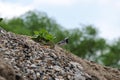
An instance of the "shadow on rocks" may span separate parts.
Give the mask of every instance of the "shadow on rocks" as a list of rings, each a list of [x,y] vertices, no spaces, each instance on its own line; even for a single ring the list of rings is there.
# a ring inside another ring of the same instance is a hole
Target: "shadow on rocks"
[[[5,59],[0,59],[0,80],[24,80],[22,77],[15,74],[14,70],[11,65],[10,65],[5,61],[3,60]]]

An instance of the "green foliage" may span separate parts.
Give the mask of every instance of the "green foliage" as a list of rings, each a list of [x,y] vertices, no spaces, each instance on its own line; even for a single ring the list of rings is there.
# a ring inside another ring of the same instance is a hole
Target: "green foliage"
[[[43,12],[33,11],[35,12],[31,11],[29,11],[27,12],[23,15],[22,15],[19,17],[15,17],[11,19],[7,19],[3,21],[1,22],[3,23],[0,23],[1,26],[8,31],[10,31],[14,32],[18,34],[31,35],[32,35],[35,33],[33,32],[41,29],[44,29],[53,34],[54,35],[56,35],[57,32],[61,32],[60,31],[61,26],[58,24],[57,24],[55,20],[47,16],[48,15]]]
[[[38,42],[40,42],[44,44],[51,43],[52,43],[54,38],[53,35],[52,35],[49,33],[47,33],[49,32],[44,29],[39,30],[41,31],[34,31],[34,35],[32,39]]]
[[[97,30],[95,28],[94,29],[92,25],[88,25],[90,26],[84,26],[86,27],[82,29],[85,29],[85,33],[89,34],[87,35],[92,35],[93,36],[97,35]]]
[[[8,31],[11,31],[18,34],[30,35],[30,30],[26,27],[24,27],[24,23],[23,19],[22,19],[19,17],[14,18],[16,17],[13,18],[8,20],[3,20],[0,24],[2,27]],[[9,26],[9,27],[8,28],[8,26]]]
[[[4,18],[0,18],[0,23],[3,19]]]
[[[104,62],[104,65],[109,66],[116,67],[120,67],[120,39],[118,39],[118,40],[113,43],[114,44],[108,45],[108,51],[104,54],[101,56],[101,61]]]
[[[99,63],[109,66],[116,67],[120,67],[120,38],[118,41],[114,41],[113,44],[106,43],[106,40],[98,36],[98,30],[91,25],[85,26],[83,26],[79,29],[75,29],[67,30],[62,27],[52,18],[48,17],[46,13],[42,12],[34,11],[30,11],[24,14],[19,17],[15,17],[11,19],[5,19],[1,22],[0,23],[1,26],[8,31],[10,31],[14,32],[18,34],[23,34],[32,36],[33,35],[34,35],[33,39],[38,42],[44,44],[50,44],[56,43],[61,40],[65,38],[65,37],[69,37],[69,41],[68,45],[64,46],[64,48],[70,51],[76,55],[83,58],[98,62]],[[55,40],[54,38],[55,35]]]
[[[42,29],[38,31],[34,31],[34,36],[32,38],[33,40],[41,44],[42,45],[47,45],[48,46],[49,44],[50,48],[54,48],[54,44],[53,39],[54,41],[54,36],[47,31],[48,30]]]

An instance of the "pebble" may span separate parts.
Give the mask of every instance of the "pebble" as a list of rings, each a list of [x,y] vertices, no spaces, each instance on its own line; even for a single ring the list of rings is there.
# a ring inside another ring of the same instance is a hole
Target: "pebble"
[[[40,73],[38,71],[36,74],[37,78],[40,78]]]
[[[61,71],[61,67],[59,66],[53,66],[54,70],[59,71]]]
[[[34,63],[33,65],[32,63],[31,68],[36,68],[37,67]]]

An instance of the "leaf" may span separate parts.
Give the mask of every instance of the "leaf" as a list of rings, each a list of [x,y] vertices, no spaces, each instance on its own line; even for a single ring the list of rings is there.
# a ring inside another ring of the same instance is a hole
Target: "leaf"
[[[34,31],[35,36],[36,35],[39,35],[39,32],[38,31]]]
[[[53,38],[53,36],[49,34],[48,33],[45,37],[45,39],[51,41]]]
[[[39,41],[46,42],[44,43],[52,42],[54,38],[53,35],[49,34],[48,31],[44,30],[46,29],[42,29],[39,31],[34,31],[34,37],[35,35],[34,40]]]

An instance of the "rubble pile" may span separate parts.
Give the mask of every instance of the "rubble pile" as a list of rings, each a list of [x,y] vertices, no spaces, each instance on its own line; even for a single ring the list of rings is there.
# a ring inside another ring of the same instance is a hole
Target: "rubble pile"
[[[95,62],[82,59],[64,50],[60,47],[58,45],[54,45],[54,48],[51,48],[50,45],[42,45],[39,43],[32,40],[29,36],[14,34],[15,33],[8,32],[0,28],[0,80],[120,80],[120,69],[107,67],[102,65],[96,64]]]
[[[10,62],[7,64],[12,65],[12,66],[15,72],[17,80],[21,80],[19,78],[21,77],[26,80],[92,80],[90,75],[86,74],[88,73],[83,72],[83,68],[79,63],[72,61],[72,59],[64,54],[62,54],[66,52],[65,51],[57,46],[56,45],[54,49],[51,49],[47,47],[42,45],[42,46],[38,43],[35,42],[28,37],[27,36],[17,35],[13,33],[4,31],[3,29],[0,29],[0,52],[1,58],[3,58],[6,62]]]

